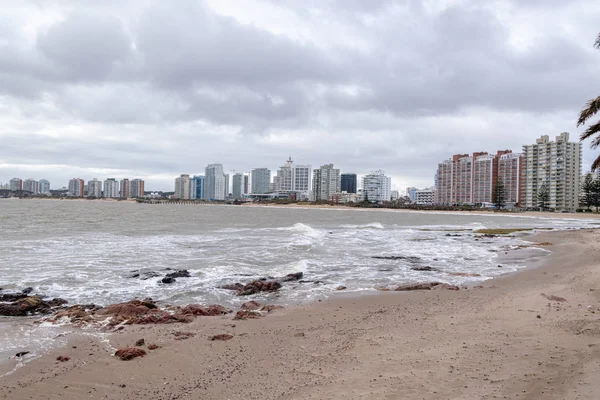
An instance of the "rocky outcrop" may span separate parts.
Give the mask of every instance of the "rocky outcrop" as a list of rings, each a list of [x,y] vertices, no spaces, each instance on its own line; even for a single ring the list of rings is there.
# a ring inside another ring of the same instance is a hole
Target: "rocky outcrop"
[[[130,360],[137,357],[142,357],[146,355],[147,354],[145,350],[138,348],[123,348],[116,351],[115,356],[125,361]]]
[[[162,275],[161,273],[153,271],[135,270],[133,270],[131,275],[128,276],[128,278],[138,278],[141,280],[149,280],[147,279],[158,277]]]
[[[229,334],[217,334],[219,335],[215,335],[210,338],[211,341],[225,341],[233,339],[233,335]]]
[[[48,301],[44,301],[40,296],[30,296],[23,294],[24,297],[20,297],[8,304],[0,304],[0,315],[5,316],[24,316],[38,314],[49,313],[55,308],[67,303],[66,300],[60,299],[59,298]]]
[[[283,306],[275,305],[264,305],[258,310],[260,311],[269,313],[276,310],[285,308]]]
[[[136,347],[139,347],[144,346],[145,342],[145,339],[141,338],[142,339],[137,340],[135,344]]]
[[[551,301],[562,302],[567,302],[567,298],[566,300],[565,298],[553,295],[548,295],[544,293],[541,293],[541,297],[542,296]]]
[[[371,258],[375,259],[392,260],[405,260],[413,262],[418,262],[420,259],[420,257],[414,256],[372,256]]]
[[[274,292],[280,289],[283,286],[277,281],[270,281],[256,280],[244,285],[238,283],[220,286],[221,289],[234,290],[236,291],[238,296],[243,296],[255,294],[262,292]]]
[[[184,269],[182,270],[178,270],[178,271],[166,274],[165,278],[166,277],[175,278],[186,278],[191,277],[191,276],[188,270]]]
[[[261,317],[260,313],[256,311],[252,311],[242,310],[243,311],[238,311],[233,319],[235,320],[239,320],[256,319]]]
[[[337,287],[336,286],[336,290],[340,291],[348,289],[346,288],[348,287],[341,285]]]
[[[448,284],[440,282],[427,282],[423,283],[412,283],[401,285],[391,289],[389,288],[380,288],[377,290],[386,291],[407,291],[430,290],[461,290],[458,286]]]
[[[260,309],[262,306],[262,304],[258,302],[254,301],[248,301],[250,302],[243,303],[240,308],[241,308],[241,310],[251,311],[255,311]]]
[[[172,333],[175,338],[175,340],[185,340],[195,336],[195,333],[191,332],[177,331]]]
[[[283,282],[295,281],[299,280],[303,278],[303,272],[298,272],[296,273],[292,273],[285,276],[276,280]]]
[[[481,275],[477,273],[459,272],[447,272],[447,274],[452,276],[469,277],[480,277]]]
[[[227,314],[232,312],[231,310],[224,307],[220,305],[211,305],[204,307],[198,304],[190,304],[180,309],[179,312],[184,315],[205,316],[218,316]]]
[[[167,276],[161,279],[163,280],[159,281],[164,284],[170,284],[176,282],[176,279],[172,277]]]
[[[411,270],[418,271],[425,271],[429,272],[434,271],[439,271],[439,269],[429,266],[414,266],[416,267],[411,267]]]
[[[63,356],[61,355],[57,357],[56,360],[62,362],[66,362],[70,360],[70,357],[68,356]]]

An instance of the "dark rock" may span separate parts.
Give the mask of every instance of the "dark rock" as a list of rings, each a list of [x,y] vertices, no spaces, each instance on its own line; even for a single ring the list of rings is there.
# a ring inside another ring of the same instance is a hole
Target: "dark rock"
[[[298,272],[296,273],[292,273],[285,276],[279,279],[280,282],[284,282],[295,281],[302,279],[303,275],[303,272]]]
[[[131,272],[133,272],[133,274],[129,275],[128,278],[138,278],[142,280],[146,280],[152,278],[158,277],[163,275],[159,273],[154,271],[146,271],[136,270]]]
[[[164,284],[170,284],[176,282],[175,278],[174,278],[167,276],[160,281]]]
[[[343,290],[346,290],[347,288],[347,287],[342,285],[340,286],[339,286],[335,289],[339,291]]]
[[[392,260],[405,260],[413,262],[418,262],[420,259],[420,257],[412,256],[372,256],[371,258],[375,259]]]
[[[211,337],[210,340],[213,341],[219,340],[220,341],[225,341],[233,339],[233,335],[229,334],[219,334]]]
[[[149,346],[148,344],[148,349],[151,350],[155,350],[161,347],[155,344],[150,344]]]
[[[237,294],[238,296],[242,296],[255,294],[261,292],[273,292],[279,290],[282,286],[280,282],[274,281],[253,281],[244,286]]]
[[[403,291],[426,290],[430,290],[434,289],[439,290],[439,289],[446,290],[461,290],[456,286],[443,283],[439,282],[426,282],[428,283],[423,283],[409,284],[401,285],[392,290],[397,291]]]
[[[416,267],[411,267],[411,270],[418,271],[439,271],[439,269],[429,266],[414,266]]]
[[[178,332],[173,332],[173,334],[175,338],[175,340],[185,340],[191,337],[194,337],[196,333],[190,332],[176,331]]]
[[[243,303],[240,308],[243,310],[252,311],[260,309],[262,306],[263,305],[255,301],[248,301],[250,302]]]
[[[228,290],[232,290],[239,291],[243,290],[244,286],[244,285],[240,283],[236,283],[234,284],[228,284],[220,286],[219,288]]]
[[[60,298],[55,298],[47,302],[48,305],[53,308],[59,307],[63,305],[68,303],[68,301]]]
[[[47,303],[37,296],[27,296],[14,301],[10,304],[0,304],[0,315],[7,316],[26,316],[30,314],[43,313],[51,311],[51,306]]]
[[[62,356],[62,355],[57,357],[57,361],[64,362],[71,360],[69,356]]]
[[[469,277],[480,277],[481,275],[476,273],[460,272],[447,272],[447,274],[452,276]]]
[[[137,348],[124,348],[116,351],[115,356],[125,361],[130,360],[137,357],[142,357],[146,355],[147,354],[145,350]]]
[[[0,295],[0,301],[3,302],[14,302],[14,301],[28,297],[26,294],[22,293],[8,293],[10,294],[6,294]]]
[[[29,294],[34,291],[33,287],[28,287],[22,290],[23,295],[24,294]]]
[[[567,301],[565,298],[553,295],[549,295],[542,293],[540,295],[551,301],[561,302],[565,302]]]
[[[191,304],[182,308],[179,312],[184,315],[205,316],[218,316],[227,314],[232,312],[232,311],[220,305],[211,305],[204,307],[198,304]]]
[[[275,310],[284,308],[283,306],[275,305],[265,305],[261,307],[259,311],[261,311],[269,313]]]
[[[140,347],[144,345],[145,344],[145,340],[143,339],[144,338],[137,340],[135,344],[136,347]]]
[[[17,358],[22,357],[30,353],[29,351],[25,351],[23,352],[19,352],[14,356]]]
[[[234,320],[239,320],[256,319],[261,317],[261,314],[255,311],[251,311],[243,310],[237,312],[234,318]]]
[[[189,271],[184,269],[185,270],[179,270],[175,272],[169,273],[164,277],[168,278],[182,278],[191,277]]]

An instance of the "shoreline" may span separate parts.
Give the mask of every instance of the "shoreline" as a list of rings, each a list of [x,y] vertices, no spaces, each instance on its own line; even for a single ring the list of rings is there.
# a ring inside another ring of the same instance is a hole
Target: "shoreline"
[[[312,210],[336,210],[359,211],[389,212],[412,213],[425,213],[457,215],[487,216],[498,217],[532,217],[548,219],[581,219],[600,220],[600,213],[580,213],[542,212],[525,211],[515,212],[497,212],[490,210],[479,209],[470,211],[460,210],[438,210],[430,209],[416,210],[404,208],[371,208],[353,207],[342,205],[304,204],[292,203],[294,204],[254,204],[250,203],[237,205],[220,203],[209,203],[204,204],[199,202],[198,205],[225,206],[231,207],[268,208]],[[66,201],[89,202],[94,203],[99,202],[120,203],[118,202],[133,203],[137,203],[136,199],[124,199],[102,198],[98,199],[70,198],[63,199],[59,198],[28,198],[24,199],[14,198],[0,198],[0,200],[54,201]]]
[[[53,351],[3,378],[0,399],[40,398],[65,400],[87,398],[173,399],[183,397],[210,399],[300,399],[317,398],[340,399],[380,398],[427,399],[472,398],[595,399],[600,386],[596,381],[600,358],[600,324],[598,320],[600,293],[595,290],[600,283],[599,252],[595,247],[600,235],[597,229],[537,233],[526,238],[538,242],[552,242],[552,253],[538,266],[532,266],[483,282],[480,286],[458,291],[388,292],[365,296],[344,296],[323,302],[280,310],[258,320],[232,321],[232,315],[221,317],[199,317],[190,324],[131,326],[110,336],[108,344],[85,334],[71,336],[68,346]],[[161,347],[131,361],[121,361],[112,355],[113,348],[131,346],[140,337]],[[230,333],[234,337],[227,342],[209,341],[211,335]],[[189,331],[196,335],[177,342],[172,336],[175,331]],[[55,361],[58,355],[68,355],[71,359],[66,362]],[[557,296],[567,301],[553,301],[544,296]]]

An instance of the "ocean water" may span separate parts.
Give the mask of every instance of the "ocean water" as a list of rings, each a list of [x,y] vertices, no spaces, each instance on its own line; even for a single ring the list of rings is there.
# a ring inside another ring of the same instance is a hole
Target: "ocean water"
[[[494,215],[399,212],[386,210],[334,209],[316,209],[234,206],[153,205],[126,202],[48,200],[0,200],[0,285],[5,292],[31,286],[38,293],[66,299],[71,304],[82,303],[109,304],[147,296],[168,304],[217,303],[235,307],[248,299],[217,287],[225,283],[244,282],[267,276],[279,276],[302,271],[307,283],[289,282],[277,293],[252,296],[259,301],[280,304],[299,304],[339,295],[338,286],[346,286],[344,293],[372,292],[378,287],[410,282],[435,280],[459,285],[481,281],[521,268],[545,255],[546,251],[527,249],[502,259],[507,246],[523,244],[527,237],[485,239],[476,237],[472,231],[482,228],[516,227],[550,229],[570,229],[594,226],[595,221]],[[191,278],[179,278],[174,284],[164,285],[156,278],[144,280],[128,277],[137,270],[167,273],[166,268],[190,270]],[[0,358],[22,346],[10,338],[16,330],[7,327],[8,320],[0,318]],[[437,267],[441,272],[419,272],[410,269],[414,266]],[[448,272],[477,273],[482,277],[451,276]],[[374,259],[373,256],[402,256],[407,258],[396,260]]]

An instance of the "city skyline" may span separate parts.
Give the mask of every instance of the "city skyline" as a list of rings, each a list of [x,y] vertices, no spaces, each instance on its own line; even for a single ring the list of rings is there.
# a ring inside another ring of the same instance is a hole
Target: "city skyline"
[[[172,3],[152,0],[134,6],[130,0],[119,2],[19,2],[2,10],[13,23],[4,26],[6,62],[0,64],[2,86],[0,126],[0,181],[6,182],[14,176],[44,177],[52,182],[66,182],[74,176],[142,176],[150,189],[170,190],[173,178],[184,172],[201,173],[199,162],[219,162],[231,169],[249,171],[256,166],[252,158],[275,172],[283,153],[314,167],[330,161],[342,170],[362,174],[379,167],[392,177],[393,189],[428,186],[437,161],[449,154],[480,151],[480,147],[515,149],[541,135],[567,131],[576,139],[584,128],[576,128],[577,113],[590,95],[588,84],[600,62],[600,56],[593,46],[600,4],[578,0],[567,2],[485,2],[472,1],[412,2],[404,7],[393,1],[363,2],[266,2],[254,0],[241,4],[203,0]],[[590,151],[584,143],[583,166],[586,171],[598,151]],[[165,14],[171,16],[167,24],[159,23]]]

